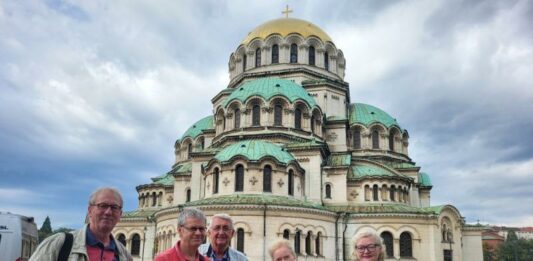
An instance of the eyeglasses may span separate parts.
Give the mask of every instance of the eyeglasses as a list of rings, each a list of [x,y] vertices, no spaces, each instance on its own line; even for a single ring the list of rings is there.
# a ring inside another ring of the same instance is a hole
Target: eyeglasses
[[[371,245],[361,246],[357,246],[355,247],[356,249],[359,253],[364,253],[366,249],[367,250],[370,252],[372,252],[376,251],[377,247],[381,247],[381,245],[375,244],[369,244]]]
[[[114,212],[118,212],[122,210],[122,206],[121,206],[114,204],[100,203],[96,203],[98,204],[91,204],[91,206],[96,206],[99,210],[104,211],[108,210],[106,209],[111,209],[113,213]]]
[[[212,231],[218,232],[222,231],[226,233],[232,231],[233,229],[227,226],[216,226],[212,228],[209,229]]]
[[[204,233],[206,231],[206,227],[192,227],[180,226],[182,227],[189,231],[189,232],[193,232],[193,233],[197,231],[201,231],[199,232]]]

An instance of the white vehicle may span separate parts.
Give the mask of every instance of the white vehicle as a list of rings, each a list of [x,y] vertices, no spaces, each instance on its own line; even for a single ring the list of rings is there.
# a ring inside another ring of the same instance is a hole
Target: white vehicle
[[[38,243],[38,230],[33,218],[7,212],[0,212],[0,259],[7,261],[27,261],[36,248]]]

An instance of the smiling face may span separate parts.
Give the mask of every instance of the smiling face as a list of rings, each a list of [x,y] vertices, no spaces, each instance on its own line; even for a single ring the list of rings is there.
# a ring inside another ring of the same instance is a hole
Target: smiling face
[[[234,234],[234,230],[230,221],[220,218],[214,217],[211,222],[210,228],[208,232],[208,236],[211,243],[214,247],[224,250],[229,247],[232,238]]]
[[[100,234],[109,234],[113,229],[120,219],[122,211],[121,210],[121,204],[120,199],[117,198],[113,191],[109,190],[103,190],[99,192],[91,203],[88,208],[88,212],[90,223],[90,229],[94,232]]]
[[[203,243],[206,233],[205,223],[203,220],[196,218],[187,218],[184,225],[178,227],[178,232],[180,236],[181,247],[190,247],[191,249],[195,249],[199,247]]]
[[[379,260],[379,256],[381,252],[381,246],[377,243],[370,237],[364,237],[360,239],[359,239],[355,246],[356,248],[355,252],[357,256],[357,259],[361,261],[377,261]]]

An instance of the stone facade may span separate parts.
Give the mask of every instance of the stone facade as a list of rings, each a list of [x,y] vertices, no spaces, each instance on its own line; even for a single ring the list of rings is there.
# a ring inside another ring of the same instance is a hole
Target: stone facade
[[[212,99],[213,114],[196,122],[175,143],[175,161],[170,171],[136,188],[139,195],[138,209],[125,213],[114,231],[115,236],[126,243],[136,260],[152,260],[153,256],[177,243],[177,216],[183,208],[196,207],[204,211],[208,217],[218,213],[228,213],[234,218],[236,233],[231,245],[242,251],[252,260],[266,260],[269,243],[283,237],[293,241],[299,260],[352,260],[352,238],[357,232],[368,229],[376,230],[384,239],[389,260],[459,260],[482,261],[480,229],[466,225],[458,210],[451,205],[430,206],[431,180],[408,156],[409,134],[392,116],[376,107],[361,103],[351,103],[349,84],[344,79],[346,61],[329,36],[315,25],[303,20],[284,18],[268,22],[254,29],[230,56],[229,67],[230,83]]]

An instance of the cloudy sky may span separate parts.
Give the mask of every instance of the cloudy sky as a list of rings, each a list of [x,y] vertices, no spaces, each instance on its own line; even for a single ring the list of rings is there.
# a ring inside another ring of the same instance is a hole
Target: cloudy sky
[[[229,83],[227,63],[230,55],[251,30],[266,21],[281,17],[281,11],[288,3],[294,11],[290,16],[310,21],[325,30],[345,55],[347,63],[346,80],[350,84],[352,101],[372,104],[390,113],[410,133],[409,156],[433,178],[432,205],[454,204],[469,223],[520,226],[533,225],[533,42],[533,1],[522,0],[480,1],[255,1],[14,1],[0,0],[0,210],[34,216],[39,227],[48,214],[54,227],[81,227],[85,216],[88,196],[94,188],[104,185],[117,186],[125,196],[125,210],[134,210],[137,203],[136,186],[150,182],[150,178],[168,172],[173,162],[173,143],[194,121],[212,113],[210,99]]]

